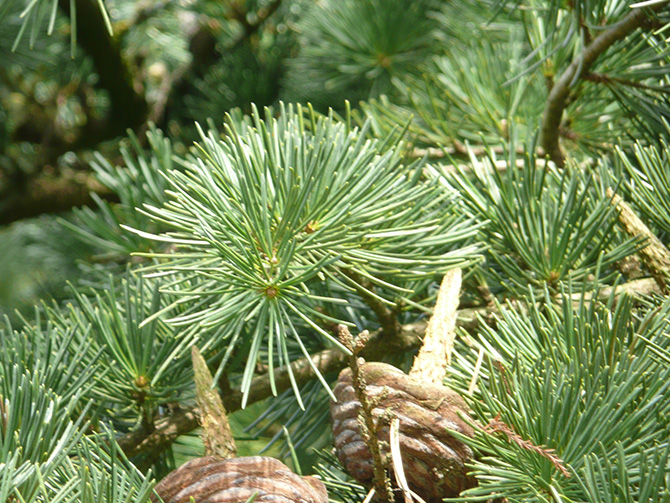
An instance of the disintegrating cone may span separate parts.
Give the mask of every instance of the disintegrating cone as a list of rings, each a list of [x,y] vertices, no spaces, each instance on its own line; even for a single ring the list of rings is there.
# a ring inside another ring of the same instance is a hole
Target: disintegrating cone
[[[474,431],[458,414],[466,414],[467,406],[459,395],[445,387],[423,383],[390,365],[382,363],[365,363],[360,367],[367,383],[366,390],[374,404],[373,415],[376,425],[387,410],[400,420],[400,446],[405,475],[410,489],[429,503],[439,503],[446,497],[455,497],[462,491],[475,485],[477,480],[467,475],[468,468],[464,465],[474,457],[471,449],[453,436],[450,430],[473,437]],[[370,485],[373,479],[373,463],[371,454],[360,432],[359,414],[360,404],[355,395],[350,368],[341,372],[334,390],[338,402],[331,402],[331,417],[335,445],[339,459],[351,475],[359,482]],[[388,453],[389,437],[389,426],[388,421],[379,430],[378,435],[384,454]]]
[[[225,460],[211,456],[195,459],[186,463],[171,473],[156,486],[155,490],[165,503],[189,503],[192,497],[195,503],[244,503],[255,494],[254,503],[329,503],[325,485],[316,478],[308,476],[304,477],[298,476],[280,461],[273,458],[260,456],[234,458]]]

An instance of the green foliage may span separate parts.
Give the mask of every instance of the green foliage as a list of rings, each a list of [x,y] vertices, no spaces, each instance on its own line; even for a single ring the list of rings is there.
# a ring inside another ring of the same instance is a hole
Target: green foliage
[[[537,76],[517,77],[525,72],[529,64],[522,58],[527,45],[525,33],[517,18],[499,16],[492,24],[485,24],[491,13],[478,4],[465,10],[461,4],[450,3],[443,6],[437,18],[443,31],[443,52],[423,66],[423,76],[398,79],[394,82],[403,99],[391,103],[387,100],[371,100],[361,105],[365,115],[372,118],[377,134],[385,134],[397,125],[413,119],[410,129],[412,140],[420,145],[460,146],[460,142],[499,144],[509,138],[512,126],[520,141],[531,139],[547,95],[545,84]]]
[[[159,292],[160,283],[129,273],[117,286],[111,277],[107,289],[89,296],[74,289],[74,302],[67,311],[53,310],[51,315],[61,327],[77,327],[84,336],[82,342],[87,340],[91,351],[99,355],[107,371],[105,379],[96,386],[97,402],[104,407],[104,413],[117,421],[119,427],[131,428],[139,423],[152,425],[158,407],[181,399],[182,390],[188,388],[192,380],[189,347],[198,341],[199,335],[195,330],[175,330],[164,322],[157,314],[172,307],[169,297]]]
[[[617,455],[614,461],[595,454],[587,458],[584,469],[584,478],[579,481],[588,502],[598,503],[646,501],[652,503],[667,503],[670,499],[670,482],[668,471],[661,468],[669,466],[668,457],[670,446],[654,448],[651,453],[642,450],[638,453],[627,455],[621,447],[617,451]]]
[[[519,79],[508,83],[523,67],[520,57],[521,42],[517,33],[515,41],[513,34],[503,46],[508,54],[500,55],[501,42],[488,39],[473,40],[468,44],[459,44],[442,57],[435,60],[434,68],[429,67],[424,83],[410,83],[410,97],[419,115],[433,134],[428,139],[428,144],[449,144],[454,140],[479,142],[484,138],[488,141],[498,142],[509,136],[512,124],[520,138],[528,138],[536,126],[536,122],[545,98],[545,90],[537,80]],[[475,73],[471,72],[473,65],[479,70]]]
[[[607,26],[614,26],[632,10],[624,3],[608,1],[559,3],[530,0],[526,2],[496,2],[497,8],[492,11],[485,2],[447,3],[436,17],[445,32],[444,55],[424,67],[424,78],[408,77],[393,81],[401,92],[401,99],[374,101],[361,105],[367,116],[372,116],[381,135],[413,115],[418,119],[410,129],[419,144],[455,147],[460,152],[459,142],[501,144],[510,138],[510,128],[514,126],[519,144],[530,140],[545,111],[548,93],[578,53]],[[662,121],[667,120],[669,84],[666,71],[661,70],[668,62],[667,42],[664,38],[638,30],[616,44],[602,56],[581,80],[573,82],[566,113],[558,131],[567,150],[593,156],[609,150],[613,144],[630,145],[631,131],[651,142],[668,133]],[[668,20],[662,12],[657,23],[663,27]]]
[[[18,493],[29,502],[43,490],[43,479],[49,476],[66,459],[74,445],[79,441],[83,433],[81,429],[88,408],[86,399],[96,382],[96,373],[100,370],[95,357],[91,358],[86,350],[91,343],[76,344],[75,330],[62,331],[49,324],[43,329],[37,326],[28,328],[25,332],[14,331],[8,321],[0,331],[0,347],[3,357],[0,361],[0,467],[5,463],[7,474],[3,468],[0,491],[5,498]]]
[[[667,135],[662,118],[667,116],[668,94],[670,90],[667,72],[659,71],[668,61],[667,41],[657,35],[663,31],[670,19],[666,10],[662,9],[652,16],[657,31],[636,30],[629,35],[621,38],[607,50],[582,77],[580,83],[575,78],[571,84],[571,100],[561,125],[566,143],[570,148],[592,153],[608,150],[613,142],[621,143],[631,128],[637,128],[637,133],[652,143],[660,134]],[[502,11],[519,9],[527,33],[529,45],[527,61],[532,63],[531,68],[539,69],[552,87],[565,70],[586,47],[609,27],[616,27],[635,11],[644,7],[614,0],[580,1],[565,3],[532,0],[517,2],[495,1]],[[587,95],[590,99],[578,99]]]
[[[316,469],[317,473],[326,486],[329,494],[329,499],[345,503],[355,503],[363,501],[367,493],[366,489],[359,484],[350,480],[337,458],[331,450],[322,450],[316,452],[320,459]]]
[[[101,40],[111,27],[133,91],[150,107],[145,122],[120,143],[120,156],[102,141],[106,122],[119,110],[100,61],[86,55],[94,44],[67,60],[67,40],[78,41],[57,0],[0,2],[0,47],[19,43],[0,69],[0,198],[21,191],[42,175],[85,177],[88,161],[109,200],[94,194],[95,208],[75,209],[55,232],[51,220],[20,224],[0,233],[0,297],[6,310],[45,291],[59,299],[0,328],[0,502],[148,502],[153,480],[204,451],[197,434],[173,423],[194,407],[190,346],[196,344],[206,357],[225,402],[248,407],[231,415],[241,453],[291,457],[295,468],[319,473],[333,502],[360,503],[368,492],[349,478],[331,452],[311,450],[329,444],[328,402],[334,372],[309,380],[304,370],[322,350],[338,350],[334,324],[381,331],[380,339],[422,334],[421,311],[430,311],[439,277],[454,266],[465,269],[459,324],[474,309],[483,316],[460,335],[447,381],[471,404],[476,436],[464,439],[478,454],[471,467],[479,482],[461,500],[601,502],[670,501],[670,301],[665,297],[622,296],[645,283],[622,266],[646,243],[621,233],[606,187],[616,189],[666,244],[669,233],[668,89],[667,5],[648,4],[656,13],[642,28],[624,35],[572,78],[556,132],[569,160],[562,170],[545,160],[536,143],[551,92],[598,35],[615,31],[639,7],[615,0],[454,2],[391,0],[254,0],[179,2],[89,1],[94,13],[107,5],[111,19],[99,25]],[[392,354],[380,346],[371,352],[406,368],[414,354]],[[118,448],[131,436],[147,443],[128,461]],[[278,97],[346,111],[321,116],[309,106],[281,104]],[[59,288],[65,276],[72,280],[65,300]],[[102,151],[91,156],[81,151],[90,146]],[[268,382],[271,399],[257,385]],[[74,267],[77,257],[90,263]]]
[[[105,434],[84,436],[74,451],[75,456],[68,458],[58,470],[57,474],[48,481],[52,488],[49,498],[44,501],[75,503],[124,503],[130,501],[137,503],[149,502],[153,486],[152,481],[141,474],[138,469],[127,460],[116,444],[111,431]]]
[[[152,487],[151,480],[146,478],[119,453],[111,432],[106,435],[86,434],[96,413],[91,401],[99,392],[99,388],[113,375],[103,350],[91,338],[92,328],[73,325],[68,327],[42,318],[38,311],[36,323],[15,331],[7,320],[0,331],[0,410],[0,501],[43,502],[97,502],[147,501]]]
[[[621,150],[617,151],[617,159],[625,168],[631,178],[628,190],[634,197],[635,204],[649,221],[654,222],[666,235],[670,235],[670,172],[667,168],[669,161],[669,147],[665,141],[661,141],[659,146],[645,146],[639,143],[634,144],[633,151],[629,154]]]
[[[8,379],[16,370],[21,374],[30,374],[37,384],[66,400],[85,396],[95,384],[96,378],[100,371],[98,360],[100,355],[92,347],[91,341],[86,337],[81,337],[76,327],[61,327],[49,321],[42,326],[41,317],[38,311],[35,324],[27,324],[22,330],[14,330],[8,320],[5,320],[0,344],[3,354],[2,366],[4,379]],[[8,386],[13,386],[12,381],[2,381]],[[6,388],[2,396],[11,396]]]
[[[224,326],[222,336],[229,340],[228,355],[241,336],[247,343],[248,358],[241,388],[246,395],[262,343],[268,343],[268,364],[272,372],[277,350],[280,364],[288,360],[286,338],[294,339],[308,355],[298,331],[303,323],[334,344],[339,344],[319,323],[324,322],[347,323],[316,309],[318,305],[347,305],[347,297],[360,292],[391,305],[394,298],[408,292],[409,282],[425,278],[475,259],[475,247],[461,248],[476,229],[455,213],[454,194],[444,189],[437,180],[422,181],[421,162],[404,166],[393,147],[376,141],[366,141],[364,132],[350,131],[330,118],[310,116],[306,125],[300,110],[296,113],[289,107],[276,119],[253,115],[253,125],[228,126],[224,138],[212,131],[203,135],[198,156],[187,162],[184,171],[171,170],[165,173],[172,186],[171,199],[162,208],[146,205],[146,213],[174,231],[155,236],[136,230],[137,234],[180,246],[182,252],[151,255],[166,259],[156,267],[169,272],[180,271],[173,284],[182,286],[186,278],[193,280],[192,287],[180,288],[178,293],[195,301],[194,308],[169,321],[177,325]],[[381,297],[360,281],[369,282],[385,291]]]
[[[58,9],[58,0],[32,0],[23,2],[18,0],[9,0],[2,10],[0,10],[0,21],[12,11],[10,9],[16,8],[19,4],[23,3],[24,7],[19,16],[22,21],[21,27],[17,35],[13,47],[13,51],[25,36],[29,36],[30,42],[32,46],[39,33],[46,26],[46,31],[48,35],[52,34],[56,25]],[[70,2],[71,46],[71,52],[74,56],[76,44],[76,2],[72,0]],[[96,0],[106,26],[108,33],[112,34],[112,26],[106,9],[103,0]]]
[[[471,405],[480,424],[486,424],[495,417],[511,428],[518,438],[546,450],[552,448],[568,469],[570,477],[561,474],[548,456],[510,441],[505,434],[480,430],[474,439],[466,439],[481,455],[472,467],[480,482],[479,486],[466,492],[463,496],[498,495],[516,501],[549,501],[556,498],[578,501],[604,494],[607,486],[623,484],[620,474],[599,473],[622,456],[633,486],[627,488],[630,498],[624,501],[638,501],[639,492],[649,493],[647,466],[640,465],[652,458],[666,463],[656,469],[667,472],[667,434],[670,423],[670,404],[667,400],[670,366],[658,364],[641,338],[657,341],[667,329],[670,304],[666,301],[655,310],[642,317],[637,314],[630,298],[619,299],[616,304],[614,295],[607,298],[604,304],[587,300],[583,294],[576,308],[572,306],[573,291],[569,289],[556,301],[546,294],[541,304],[532,295],[523,312],[503,309],[496,329],[484,327],[480,341],[491,362],[486,376],[481,376]],[[609,460],[604,463],[594,462],[595,458]]]
[[[576,287],[592,281],[592,275],[599,269],[611,270],[613,264],[636,251],[640,244],[639,240],[617,240],[617,212],[608,198],[595,192],[593,177],[576,168],[559,171],[548,164],[541,166],[533,155],[525,154],[521,170],[517,168],[515,152],[510,152],[507,157],[505,170],[491,169],[497,162],[492,153],[482,163],[472,156],[472,173],[458,172],[447,176],[448,183],[461,193],[468,208],[479,220],[491,222],[483,231],[483,240],[490,246],[488,254],[495,265],[487,270],[494,285],[499,285],[522,297],[530,285],[536,292],[548,287],[555,291],[561,282],[571,281]],[[600,276],[600,281],[611,281],[612,275]]]
[[[301,404],[290,389],[280,394],[269,403],[264,411],[247,426],[246,430],[256,436],[264,435],[273,425],[280,424],[290,433],[293,448],[300,451],[303,459],[310,455],[314,449],[324,448],[331,441],[328,434],[330,414],[328,408],[323,406],[330,398],[319,382],[311,381],[300,390]],[[286,438],[284,431],[277,431],[262,448],[261,452],[269,451],[277,442],[283,442],[279,454],[284,457],[289,454],[289,445],[285,442]]]
[[[183,99],[183,111],[176,110],[175,115],[181,112],[187,120],[182,120],[179,125],[182,137],[186,134],[189,140],[197,140],[198,132],[192,122],[212,120],[217,124],[233,109],[240,108],[246,115],[252,112],[252,103],[259,108],[275,104],[283,89],[282,83],[286,72],[286,59],[296,52],[298,43],[294,27],[314,2],[303,0],[294,0],[290,2],[278,2],[277,12],[263,23],[264,29],[259,31],[252,43],[241,43],[240,22],[229,22],[224,24],[217,38],[217,46],[221,48],[221,57],[195,80],[191,90]],[[226,17],[232,6],[210,1],[201,3],[200,9],[218,20]],[[271,0],[241,2],[251,11],[262,12],[276,4]]]
[[[66,280],[78,278],[80,273],[76,261],[88,258],[90,251],[90,247],[84,246],[57,222],[56,218],[46,216],[37,220],[21,222],[11,227],[0,231],[0,308],[0,316],[9,316],[13,322],[18,322],[21,314],[30,316],[34,306],[42,298],[62,298],[64,294],[63,284]]]
[[[2,453],[9,459],[14,452],[19,452],[22,460],[27,464],[31,462],[37,463],[42,474],[46,474],[61,456],[65,456],[69,453],[62,447],[76,440],[80,434],[74,422],[61,420],[52,422],[53,417],[69,417],[75,413],[75,409],[87,388],[68,398],[58,396],[38,381],[40,377],[23,374],[16,368],[10,373],[5,370],[2,377],[3,415]],[[44,427],[39,431],[20,427],[30,421],[37,425],[44,423]],[[31,472],[36,467],[29,467]]]
[[[104,259],[116,258],[125,259],[132,253],[146,248],[146,242],[134,235],[122,231],[121,224],[129,225],[139,230],[153,232],[161,228],[151,224],[145,215],[135,210],[145,204],[161,204],[166,198],[165,191],[168,185],[161,175],[161,171],[173,169],[174,164],[171,143],[161,131],[152,126],[146,137],[151,150],[145,153],[134,133],[130,132],[128,140],[120,148],[124,166],[114,166],[98,153],[95,161],[91,165],[95,171],[98,181],[113,191],[119,200],[117,204],[111,204],[94,193],[92,197],[96,203],[97,211],[87,207],[73,209],[73,220],[61,220],[62,224],[69,229],[83,241],[94,246],[105,253],[99,258]]]
[[[411,75],[438,50],[437,37],[438,24],[428,14],[438,4],[429,0],[330,0],[315,3],[298,24],[300,50],[298,56],[289,62],[285,99],[309,101],[322,111],[333,105],[338,106],[346,99],[354,102],[387,93],[394,93],[391,84],[393,78]]]
[[[218,123],[233,108],[242,107],[246,113],[250,113],[252,102],[260,107],[273,105],[279,93],[278,82],[281,76],[281,65],[283,53],[278,54],[274,52],[286,48],[287,42],[281,39],[272,43],[281,47],[273,47],[272,51],[260,52],[245,45],[233,48],[196,83],[194,92],[185,97],[184,101],[188,111],[188,116],[194,120],[209,118]],[[236,75],[234,82],[229,82],[230,75]],[[212,101],[211,96],[217,96],[217,100]],[[194,129],[195,138],[198,134]]]

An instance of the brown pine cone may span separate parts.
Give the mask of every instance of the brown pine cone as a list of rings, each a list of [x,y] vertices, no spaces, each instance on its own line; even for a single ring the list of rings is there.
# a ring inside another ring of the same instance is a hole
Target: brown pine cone
[[[328,497],[324,484],[319,480],[311,476],[299,477],[280,461],[273,458],[260,456],[234,458],[225,460],[211,456],[191,460],[172,472],[155,487],[155,491],[165,503],[189,503],[192,497],[195,503],[243,503],[256,493],[254,503],[328,503]]]
[[[458,414],[466,414],[467,406],[459,395],[445,387],[422,383],[387,363],[371,363],[362,364],[361,369],[365,379],[367,394],[374,405],[373,416],[376,425],[387,410],[399,419],[400,447],[405,475],[411,489],[429,503],[440,503],[444,497],[457,497],[460,492],[475,485],[475,479],[467,475],[466,463],[474,457],[471,449],[451,435],[450,430],[473,437],[473,430]],[[350,474],[359,482],[370,485],[373,479],[373,463],[371,454],[360,433],[359,413],[360,404],[356,397],[352,382],[351,369],[346,369],[341,372],[334,390],[338,402],[331,402],[331,417],[335,446],[339,459]],[[389,425],[387,420],[378,431],[383,454],[388,454]]]

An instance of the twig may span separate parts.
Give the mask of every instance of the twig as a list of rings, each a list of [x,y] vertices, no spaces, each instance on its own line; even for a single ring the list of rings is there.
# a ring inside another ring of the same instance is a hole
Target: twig
[[[339,325],[338,329],[340,341],[351,353],[348,358],[352,376],[352,383],[357,399],[361,405],[359,419],[361,435],[372,455],[373,460],[374,486],[376,491],[386,503],[390,503],[394,501],[391,483],[386,472],[386,463],[380,449],[377,433],[377,426],[374,421],[373,412],[374,407],[366,390],[366,382],[360,367],[359,356],[369,339],[369,332],[363,331],[355,340],[345,325]]]
[[[564,111],[568,104],[571,86],[575,79],[589,73],[591,67],[599,57],[609,49],[612,45],[626,37],[644,24],[649,18],[648,9],[634,9],[620,21],[603,31],[587,45],[584,49],[572,62],[556,82],[550,92],[544,109],[541,130],[542,147],[551,159],[560,167],[565,166],[565,158],[559,143],[559,131]],[[665,5],[661,3],[650,8],[655,11]]]
[[[198,408],[194,406],[184,409],[178,409],[156,421],[154,431],[147,435],[143,430],[134,430],[118,438],[117,442],[127,456],[134,456],[145,452],[149,452],[157,454],[161,452],[170,445],[176,438],[193,430],[199,426],[198,415],[200,414]]]
[[[202,426],[202,437],[206,456],[216,456],[226,460],[235,457],[237,450],[225,409],[220,396],[213,388],[213,379],[205,361],[197,347],[192,345],[192,358],[196,391],[196,398],[200,411],[200,422]]]
[[[564,461],[557,456],[554,449],[548,449],[537,446],[530,441],[522,438],[507,424],[500,420],[499,413],[495,418],[488,423],[482,430],[487,434],[501,433],[506,436],[509,442],[517,445],[523,449],[539,454],[549,460],[554,466],[558,470],[567,478],[571,477],[570,473],[564,465]]]
[[[362,503],[370,503],[376,492],[374,487],[372,487],[367,494]]]
[[[612,295],[621,296],[619,295],[625,294],[636,297],[647,296],[654,294],[662,294],[662,291],[659,287],[655,279],[651,278],[642,278],[632,280],[614,287],[604,287],[598,291],[598,298],[608,298]],[[582,295],[583,294],[573,294],[573,300],[579,301]],[[586,300],[590,300],[592,297],[586,295]]]
[[[669,92],[667,88],[659,86],[649,85],[643,83],[621,78],[614,77],[601,73],[588,73],[582,76],[583,79],[592,82],[607,84],[614,83],[629,87],[648,90],[656,91],[667,94]]]
[[[507,377],[507,371],[502,361],[498,360],[494,360],[494,367],[498,370],[501,379],[505,388],[506,393],[511,396],[512,394],[512,388]]]
[[[200,412],[198,406],[193,406],[186,408],[182,408],[166,415],[156,421],[154,431],[148,434],[138,430],[130,432],[118,438],[118,443],[128,456],[134,456],[143,452],[152,451],[161,451],[169,447],[176,438],[193,430],[199,426],[199,418]],[[346,357],[340,350],[334,349],[322,351],[311,356],[311,360],[321,374],[338,371],[346,366]],[[265,374],[252,380],[249,391],[248,403],[254,403],[272,396],[272,389],[270,385],[270,374]],[[291,368],[296,382],[299,387],[314,378],[315,374],[311,365],[305,357],[292,363]],[[240,389],[236,389],[222,398],[226,410],[230,413],[241,409],[242,399],[242,393]],[[277,391],[283,391],[291,388],[290,375],[286,369],[277,369],[273,372]],[[419,339],[417,335],[413,335],[417,346]]]
[[[409,151],[407,155],[412,159],[427,157],[433,159],[441,159],[447,156],[453,156],[466,157],[473,155],[478,157],[486,155],[491,152],[497,155],[506,155],[507,151],[504,147],[487,147],[464,145],[459,142],[453,147],[441,147],[443,148],[432,147],[424,148],[416,147]],[[521,155],[525,155],[525,150],[522,146],[516,149],[516,154]],[[541,148],[537,153],[540,158],[545,155]]]
[[[454,173],[459,171],[464,172],[471,172],[474,167],[472,162],[465,164],[451,164],[441,165],[442,170],[448,173]],[[494,170],[501,172],[505,172],[510,166],[509,162],[505,159],[498,159],[494,161],[486,158],[486,161],[479,161],[480,163],[485,162],[489,164]],[[542,158],[536,158],[535,161],[536,166],[540,168],[545,168],[548,166],[554,166],[553,161],[548,161]],[[526,161],[523,159],[516,159],[513,166],[518,169],[524,169],[526,166]]]
[[[416,357],[409,375],[418,379],[423,382],[437,385],[441,385],[446,374],[447,367],[451,360],[451,354],[454,342],[457,313],[462,276],[460,268],[450,270],[446,273],[441,283],[433,315],[428,323],[423,343],[419,353]]]
[[[362,299],[369,308],[373,311],[379,322],[385,335],[389,337],[394,337],[398,334],[400,327],[396,316],[392,309],[373,294],[374,290],[374,286],[372,282],[354,271],[347,269],[341,269],[342,274],[350,280],[350,284],[360,293]]]
[[[633,237],[643,236],[646,240],[647,246],[639,251],[642,260],[651,273],[661,290],[666,293],[668,292],[668,282],[670,279],[670,252],[642,221],[622,198],[614,193],[612,189],[607,188],[607,195],[611,200],[611,204],[619,208],[619,222],[626,233]]]

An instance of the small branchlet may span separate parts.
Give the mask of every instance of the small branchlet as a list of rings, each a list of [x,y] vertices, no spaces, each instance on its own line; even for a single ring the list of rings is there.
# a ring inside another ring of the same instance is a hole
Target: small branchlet
[[[373,294],[375,287],[373,282],[352,270],[346,269],[340,270],[344,276],[350,280],[352,286],[361,294],[361,298],[374,313],[380,324],[384,335],[390,338],[396,337],[400,332],[400,325],[398,321],[397,314],[389,305],[381,301],[379,297]]]
[[[482,430],[487,434],[501,433],[506,436],[509,442],[517,445],[523,449],[539,454],[549,460],[558,471],[568,479],[572,476],[565,466],[563,461],[556,455],[554,450],[540,447],[534,444],[530,441],[524,439],[515,432],[512,427],[500,420],[500,414],[490,421]]]
[[[369,331],[363,331],[358,337],[354,338],[345,325],[338,325],[338,331],[339,339],[345,347],[352,352],[348,362],[352,372],[352,381],[356,396],[361,405],[359,420],[362,436],[372,455],[374,474],[374,486],[376,494],[384,501],[390,503],[394,501],[391,482],[387,474],[387,462],[382,454],[377,435],[378,426],[375,422],[373,415],[374,406],[366,392],[366,382],[360,366],[365,362],[359,355],[364,348],[369,338]]]

